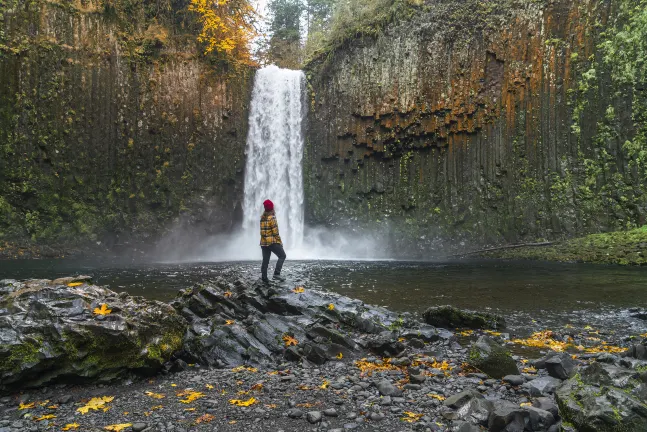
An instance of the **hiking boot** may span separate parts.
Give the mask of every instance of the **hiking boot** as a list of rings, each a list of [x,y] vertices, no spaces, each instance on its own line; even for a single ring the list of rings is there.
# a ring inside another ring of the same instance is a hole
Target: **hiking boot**
[[[286,280],[284,277],[279,274],[274,274],[273,279],[278,281],[283,282]]]

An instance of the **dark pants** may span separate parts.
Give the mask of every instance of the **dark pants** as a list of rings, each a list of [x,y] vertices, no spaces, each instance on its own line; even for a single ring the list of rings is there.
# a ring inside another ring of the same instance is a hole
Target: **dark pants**
[[[261,267],[263,279],[267,278],[267,272],[270,259],[272,252],[278,257],[278,261],[275,268],[274,275],[280,275],[283,264],[286,258],[286,254],[281,244],[273,244],[266,247],[261,247],[262,251],[263,258],[262,269]]]

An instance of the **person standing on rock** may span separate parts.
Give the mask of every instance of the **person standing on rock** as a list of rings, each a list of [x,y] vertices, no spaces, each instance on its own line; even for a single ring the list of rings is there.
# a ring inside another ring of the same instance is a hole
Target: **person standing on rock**
[[[263,204],[265,210],[261,218],[260,227],[261,240],[260,244],[262,251],[263,259],[261,271],[262,271],[262,279],[264,283],[269,283],[267,272],[271,255],[273,253],[279,258],[275,268],[273,279],[280,281],[286,280],[280,275],[283,264],[286,258],[286,256],[279,233],[273,202],[267,199]]]

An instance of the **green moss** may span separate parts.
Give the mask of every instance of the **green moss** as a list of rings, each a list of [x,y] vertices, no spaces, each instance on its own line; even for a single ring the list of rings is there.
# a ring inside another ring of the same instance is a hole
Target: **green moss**
[[[647,225],[633,230],[594,234],[584,237],[566,241],[551,246],[537,247],[529,247],[496,251],[483,254],[484,256],[508,259],[529,259],[550,261],[577,262],[629,265],[647,265],[647,257],[645,253],[647,241]]]
[[[26,341],[18,345],[0,345],[0,353],[6,353],[4,354],[0,354],[0,374],[15,372],[20,371],[21,365],[38,362],[39,350],[39,344],[34,341]]]

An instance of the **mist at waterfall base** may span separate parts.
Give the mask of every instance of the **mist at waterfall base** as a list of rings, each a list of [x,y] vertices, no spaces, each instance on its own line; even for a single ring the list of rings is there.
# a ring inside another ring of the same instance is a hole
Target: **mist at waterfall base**
[[[261,257],[260,242],[260,218],[263,211],[262,203],[267,199],[273,200],[281,237],[289,259],[305,260],[320,259],[373,259],[388,258],[380,253],[379,242],[366,234],[336,231],[326,228],[306,227],[304,221],[303,161],[307,107],[305,96],[305,78],[303,72],[270,66],[256,71],[250,109],[247,142],[242,227],[236,232],[204,239],[180,229],[167,238],[164,249],[173,251],[164,255],[166,261],[222,261],[257,260]]]

